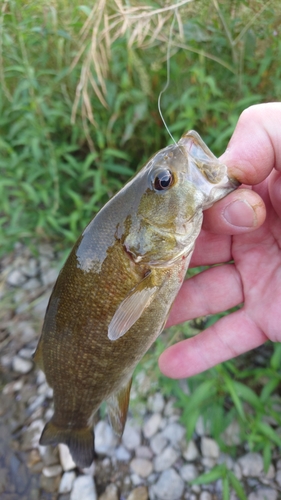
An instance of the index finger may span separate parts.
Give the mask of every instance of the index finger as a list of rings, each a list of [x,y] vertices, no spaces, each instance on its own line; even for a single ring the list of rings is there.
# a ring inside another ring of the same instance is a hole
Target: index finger
[[[251,185],[260,183],[267,177],[273,168],[281,171],[281,143],[280,139],[281,121],[281,103],[268,103],[251,106],[242,112],[232,137],[225,152],[219,159],[228,166],[229,174],[239,180],[241,183]]]

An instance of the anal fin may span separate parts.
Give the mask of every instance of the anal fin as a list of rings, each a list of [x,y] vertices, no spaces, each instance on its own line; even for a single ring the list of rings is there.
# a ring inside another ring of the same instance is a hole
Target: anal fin
[[[120,437],[122,436],[126,422],[129,403],[131,385],[132,383],[132,378],[130,378],[128,382],[123,386],[121,388],[117,393],[112,395],[107,401],[107,410],[110,423],[115,433]]]

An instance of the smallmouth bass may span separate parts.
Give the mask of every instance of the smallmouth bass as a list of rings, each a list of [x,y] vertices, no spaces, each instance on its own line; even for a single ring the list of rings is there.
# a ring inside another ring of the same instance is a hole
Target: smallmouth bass
[[[170,145],[156,153],[148,162],[100,211],[85,229],[72,250],[55,284],[47,309],[42,332],[35,354],[35,361],[45,373],[47,381],[54,391],[54,414],[41,433],[40,444],[45,445],[63,443],[67,444],[76,464],[81,467],[88,467],[94,459],[94,443],[93,418],[102,402],[106,400],[109,419],[116,434],[122,436],[126,420],[133,371],[137,364],[164,328],[170,309],[184,279],[191,257],[196,239],[201,229],[204,209],[208,208],[238,186],[237,182],[228,177],[226,168],[211,152],[196,132],[191,131],[183,135],[178,144]]]

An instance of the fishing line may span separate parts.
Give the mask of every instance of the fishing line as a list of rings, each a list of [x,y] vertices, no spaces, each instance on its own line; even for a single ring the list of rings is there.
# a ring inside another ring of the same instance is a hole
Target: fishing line
[[[175,144],[176,145],[178,144],[177,143],[174,138],[169,129],[163,116],[161,109],[161,98],[163,93],[169,88],[170,84],[170,58],[172,35],[175,22],[176,14],[176,10],[178,9],[175,9],[174,13],[173,20],[170,27],[169,37],[167,49],[167,64],[166,68],[167,74],[166,83],[164,87],[160,92],[158,98],[158,110],[163,123],[168,133]]]

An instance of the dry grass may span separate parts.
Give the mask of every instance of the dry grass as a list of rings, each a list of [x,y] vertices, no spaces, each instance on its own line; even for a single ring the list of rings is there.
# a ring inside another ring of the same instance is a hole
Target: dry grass
[[[95,4],[90,13],[80,32],[79,50],[70,68],[71,71],[82,57],[83,62],[72,111],[72,122],[73,124],[80,105],[85,131],[90,147],[94,149],[87,126],[88,119],[94,126],[96,123],[90,97],[92,91],[96,94],[103,106],[107,108],[106,93],[106,86],[105,82],[109,72],[109,65],[112,44],[118,39],[126,36],[128,50],[132,49],[133,46],[145,50],[161,42],[160,49],[162,53],[157,61],[165,61],[168,53],[171,55],[180,49],[192,52],[215,61],[233,73],[239,73],[239,66],[242,38],[261,15],[270,2],[263,3],[254,13],[249,6],[247,18],[238,35],[233,37],[220,9],[217,0],[213,0],[209,7],[213,15],[219,18],[232,51],[232,64],[229,63],[202,49],[186,44],[184,38],[183,19],[189,19],[203,5],[197,0],[183,0],[158,8],[154,8],[146,2],[141,5],[135,1],[136,5],[132,1],[130,6],[125,5],[125,0],[96,0]],[[170,37],[170,30],[173,19],[174,23],[172,37]],[[170,50],[168,51],[168,44],[170,44]]]
[[[85,126],[88,119],[95,126],[95,120],[90,101],[90,92],[93,90],[103,105],[107,108],[105,79],[108,75],[112,44],[119,38],[126,36],[128,49],[134,46],[144,49],[151,47],[157,42],[161,41],[166,55],[171,22],[174,16],[176,20],[172,45],[176,48],[184,46],[183,27],[182,16],[185,16],[194,0],[185,0],[157,9],[147,5],[127,7],[122,0],[97,0],[80,33],[80,48],[71,66],[72,70],[81,58],[84,58],[79,82],[76,89],[76,95],[72,112],[72,121],[74,123],[79,104],[82,108],[82,115]]]

